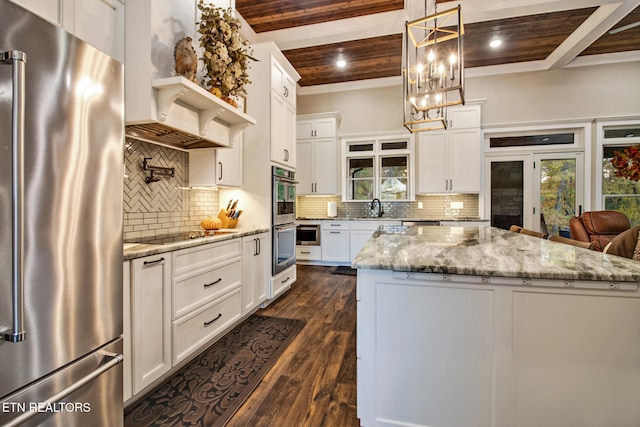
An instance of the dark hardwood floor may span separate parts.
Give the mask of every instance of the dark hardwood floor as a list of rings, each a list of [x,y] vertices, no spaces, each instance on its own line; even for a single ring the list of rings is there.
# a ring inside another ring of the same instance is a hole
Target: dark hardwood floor
[[[252,394],[244,403],[228,423],[228,427],[252,426],[339,427],[360,426],[356,414],[356,327],[355,276],[332,274],[334,267],[297,266],[297,281],[287,293],[266,308],[259,310],[257,314],[279,317],[303,319],[307,324]]]

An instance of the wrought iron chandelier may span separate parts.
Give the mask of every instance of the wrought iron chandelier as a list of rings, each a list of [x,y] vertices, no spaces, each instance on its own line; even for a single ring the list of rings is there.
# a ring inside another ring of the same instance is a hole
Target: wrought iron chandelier
[[[433,14],[427,15],[427,0],[425,0],[425,17],[405,23],[403,80],[404,94],[404,126],[413,133],[422,131],[447,128],[447,107],[464,103],[464,71],[463,42],[464,28],[461,16],[461,6],[439,13],[436,9],[436,0],[434,0]]]

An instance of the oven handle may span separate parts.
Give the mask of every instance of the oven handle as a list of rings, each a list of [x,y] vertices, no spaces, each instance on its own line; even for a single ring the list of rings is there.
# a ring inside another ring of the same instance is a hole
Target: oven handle
[[[283,178],[285,177],[274,176],[275,183],[282,182],[294,184],[298,184],[299,182],[293,179]]]
[[[294,223],[290,223],[292,224],[287,224],[274,226],[274,229],[279,232],[280,231],[282,231],[293,228],[296,228],[296,224]]]

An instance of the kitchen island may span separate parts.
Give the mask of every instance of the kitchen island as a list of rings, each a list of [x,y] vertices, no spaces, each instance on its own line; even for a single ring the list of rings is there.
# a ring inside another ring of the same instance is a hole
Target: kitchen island
[[[638,291],[640,264],[631,260],[490,227],[394,227],[381,227],[364,246],[351,265],[358,270],[357,292],[358,414],[364,427],[400,425],[455,427],[539,427],[640,426],[640,295]]]

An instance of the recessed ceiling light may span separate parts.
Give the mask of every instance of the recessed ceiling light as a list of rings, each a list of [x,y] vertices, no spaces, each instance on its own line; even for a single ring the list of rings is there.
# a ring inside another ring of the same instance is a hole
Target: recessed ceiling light
[[[340,68],[344,68],[346,65],[346,61],[344,59],[340,59],[336,61],[336,66]]]
[[[502,44],[502,40],[497,38],[495,38],[491,40],[489,44],[491,48],[497,48]]]

